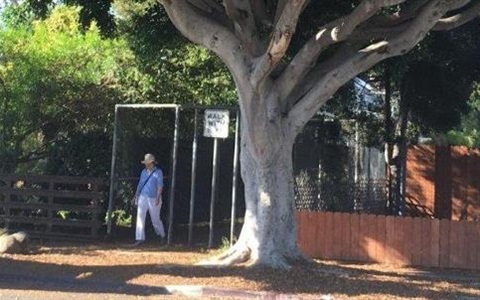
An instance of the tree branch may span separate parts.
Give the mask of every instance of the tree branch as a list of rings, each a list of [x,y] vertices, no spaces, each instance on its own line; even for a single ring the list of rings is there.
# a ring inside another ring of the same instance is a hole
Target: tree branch
[[[391,15],[382,15],[376,16],[370,20],[368,25],[364,27],[366,27],[366,29],[372,27],[376,28],[377,27],[389,27],[398,25],[415,17],[420,9],[427,4],[430,0],[418,0],[416,1],[406,3],[400,10],[400,11]]]
[[[233,28],[233,23],[227,15],[224,7],[215,1],[213,0],[188,0],[189,3],[197,8],[206,14],[210,16],[215,20],[228,28]]]
[[[284,11],[286,3],[289,1],[287,0],[277,0],[275,11],[274,20],[274,24],[277,24],[280,18]]]
[[[357,53],[362,47],[362,43],[354,44],[349,43],[340,46],[335,52],[335,55],[331,58],[318,64],[308,73],[297,87],[290,93],[286,99],[283,99],[283,106],[282,114],[288,114],[289,109],[291,108],[313,89],[324,76],[329,73]]]
[[[268,9],[264,0],[250,0],[250,5],[251,5],[255,20],[256,21],[258,25],[271,27],[273,23],[268,13]]]
[[[432,29],[442,17],[454,7],[465,0],[432,0],[421,9],[415,18],[410,21],[408,26],[404,31],[389,39],[377,42],[367,47],[360,50],[337,66],[327,71],[325,75],[319,79],[317,83],[301,100],[297,102],[288,115],[289,123],[293,125],[291,134],[295,136],[302,129],[304,125],[319,109],[340,87],[360,73],[367,70],[379,62],[385,59],[403,54],[412,49],[418,42],[424,38],[428,31]]]
[[[357,29],[349,36],[348,40],[357,42],[362,41],[380,40],[387,39],[405,30],[409,25],[408,21],[415,17],[414,13],[418,13],[418,9],[424,6],[426,2],[431,1],[432,0],[421,0],[408,7],[407,11],[393,16],[381,16],[381,20],[377,17],[368,22],[368,24]],[[450,17],[440,19],[432,29],[437,31],[444,30],[451,30],[464,24],[478,16],[480,8],[478,2],[477,4],[467,9],[463,12]],[[461,8],[471,0],[464,0],[453,3],[449,11],[455,10]]]
[[[454,29],[461,26],[475,18],[480,15],[480,1],[477,1],[477,3],[466,10],[453,16],[446,18],[440,19],[438,23],[436,24],[432,30],[438,31],[449,30]]]
[[[187,0],[160,0],[160,3],[164,6],[169,17],[172,22],[183,35],[193,42],[203,46],[217,54],[224,62],[230,70],[235,80],[241,78],[246,75],[247,62],[251,59],[244,51],[240,40],[226,27],[217,22],[213,19],[202,14]]]
[[[214,11],[225,12],[225,11],[224,7],[215,1],[213,0],[189,0],[190,3],[198,8],[199,8],[203,10],[208,13],[212,13]]]
[[[284,2],[280,0],[278,5],[284,3],[282,12],[275,26],[274,32],[272,34],[267,49],[263,55],[256,61],[251,79],[251,84],[257,88],[262,84],[264,80],[271,72],[284,56],[289,46],[297,25],[299,17],[304,8],[304,4],[309,0],[290,0]]]
[[[287,99],[288,96],[298,84],[314,66],[318,57],[323,50],[332,45],[343,41],[361,24],[373,16],[384,7],[400,4],[406,0],[364,0],[348,15],[338,19],[328,24],[319,30],[317,34],[308,41],[296,55],[289,65],[277,80],[277,84],[281,87],[280,94],[280,99]],[[288,103],[284,101],[282,105],[283,110]]]
[[[235,33],[240,38],[247,49],[253,56],[258,55],[260,50],[261,46],[260,42],[258,38],[258,31],[256,26],[255,19],[250,1],[234,0],[224,0],[224,3],[227,14],[234,23]]]

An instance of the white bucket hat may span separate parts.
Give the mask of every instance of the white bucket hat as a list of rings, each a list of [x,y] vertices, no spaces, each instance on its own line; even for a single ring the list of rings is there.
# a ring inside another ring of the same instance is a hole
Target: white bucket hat
[[[155,157],[153,154],[147,153],[146,155],[145,153],[144,160],[141,161],[142,164],[147,164],[152,162],[156,162]]]

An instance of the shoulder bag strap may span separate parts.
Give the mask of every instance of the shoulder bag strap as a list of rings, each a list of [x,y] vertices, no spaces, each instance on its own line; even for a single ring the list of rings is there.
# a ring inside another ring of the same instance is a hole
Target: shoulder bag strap
[[[142,186],[139,190],[138,194],[140,195],[141,192],[147,183],[150,178],[153,174],[154,173],[156,172],[156,169],[152,171],[145,181]]]

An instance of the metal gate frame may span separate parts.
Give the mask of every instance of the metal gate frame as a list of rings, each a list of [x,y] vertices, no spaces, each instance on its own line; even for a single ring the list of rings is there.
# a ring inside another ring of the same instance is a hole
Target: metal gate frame
[[[170,167],[171,173],[169,195],[169,212],[167,238],[167,245],[170,245],[173,232],[173,208],[175,196],[175,187],[178,144],[179,120],[181,109],[194,109],[195,112],[192,154],[191,195],[190,193],[189,227],[188,236],[188,244],[191,246],[193,226],[193,216],[195,197],[195,189],[196,153],[198,138],[198,111],[208,109],[223,109],[236,112],[235,136],[232,179],[232,200],[231,213],[230,236],[230,244],[232,244],[234,239],[235,209],[237,193],[236,189],[238,168],[240,128],[240,112],[238,107],[220,106],[179,105],[175,104],[117,104],[115,107],[111,162],[110,182],[109,201],[107,215],[107,235],[111,235],[113,203],[115,188],[115,179],[117,148],[117,142],[119,131],[119,121],[118,113],[120,109],[175,109],[175,119],[174,132],[172,138],[173,142],[172,153],[172,158]],[[213,209],[211,207],[210,224],[209,249],[212,245],[211,241],[213,234]],[[211,203],[213,208],[215,184],[212,179],[212,196]],[[216,162],[216,156],[212,161]]]

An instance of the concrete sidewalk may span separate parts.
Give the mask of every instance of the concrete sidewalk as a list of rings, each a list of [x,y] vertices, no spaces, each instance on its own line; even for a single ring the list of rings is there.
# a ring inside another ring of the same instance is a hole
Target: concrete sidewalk
[[[150,286],[126,283],[100,282],[96,280],[67,279],[59,277],[17,274],[0,273],[0,299],[64,299],[68,298],[97,299],[156,299],[160,298],[179,299],[257,299],[280,300],[302,300],[312,299],[331,300],[333,297],[326,295],[303,296],[270,292],[244,291],[206,286],[184,285]]]

